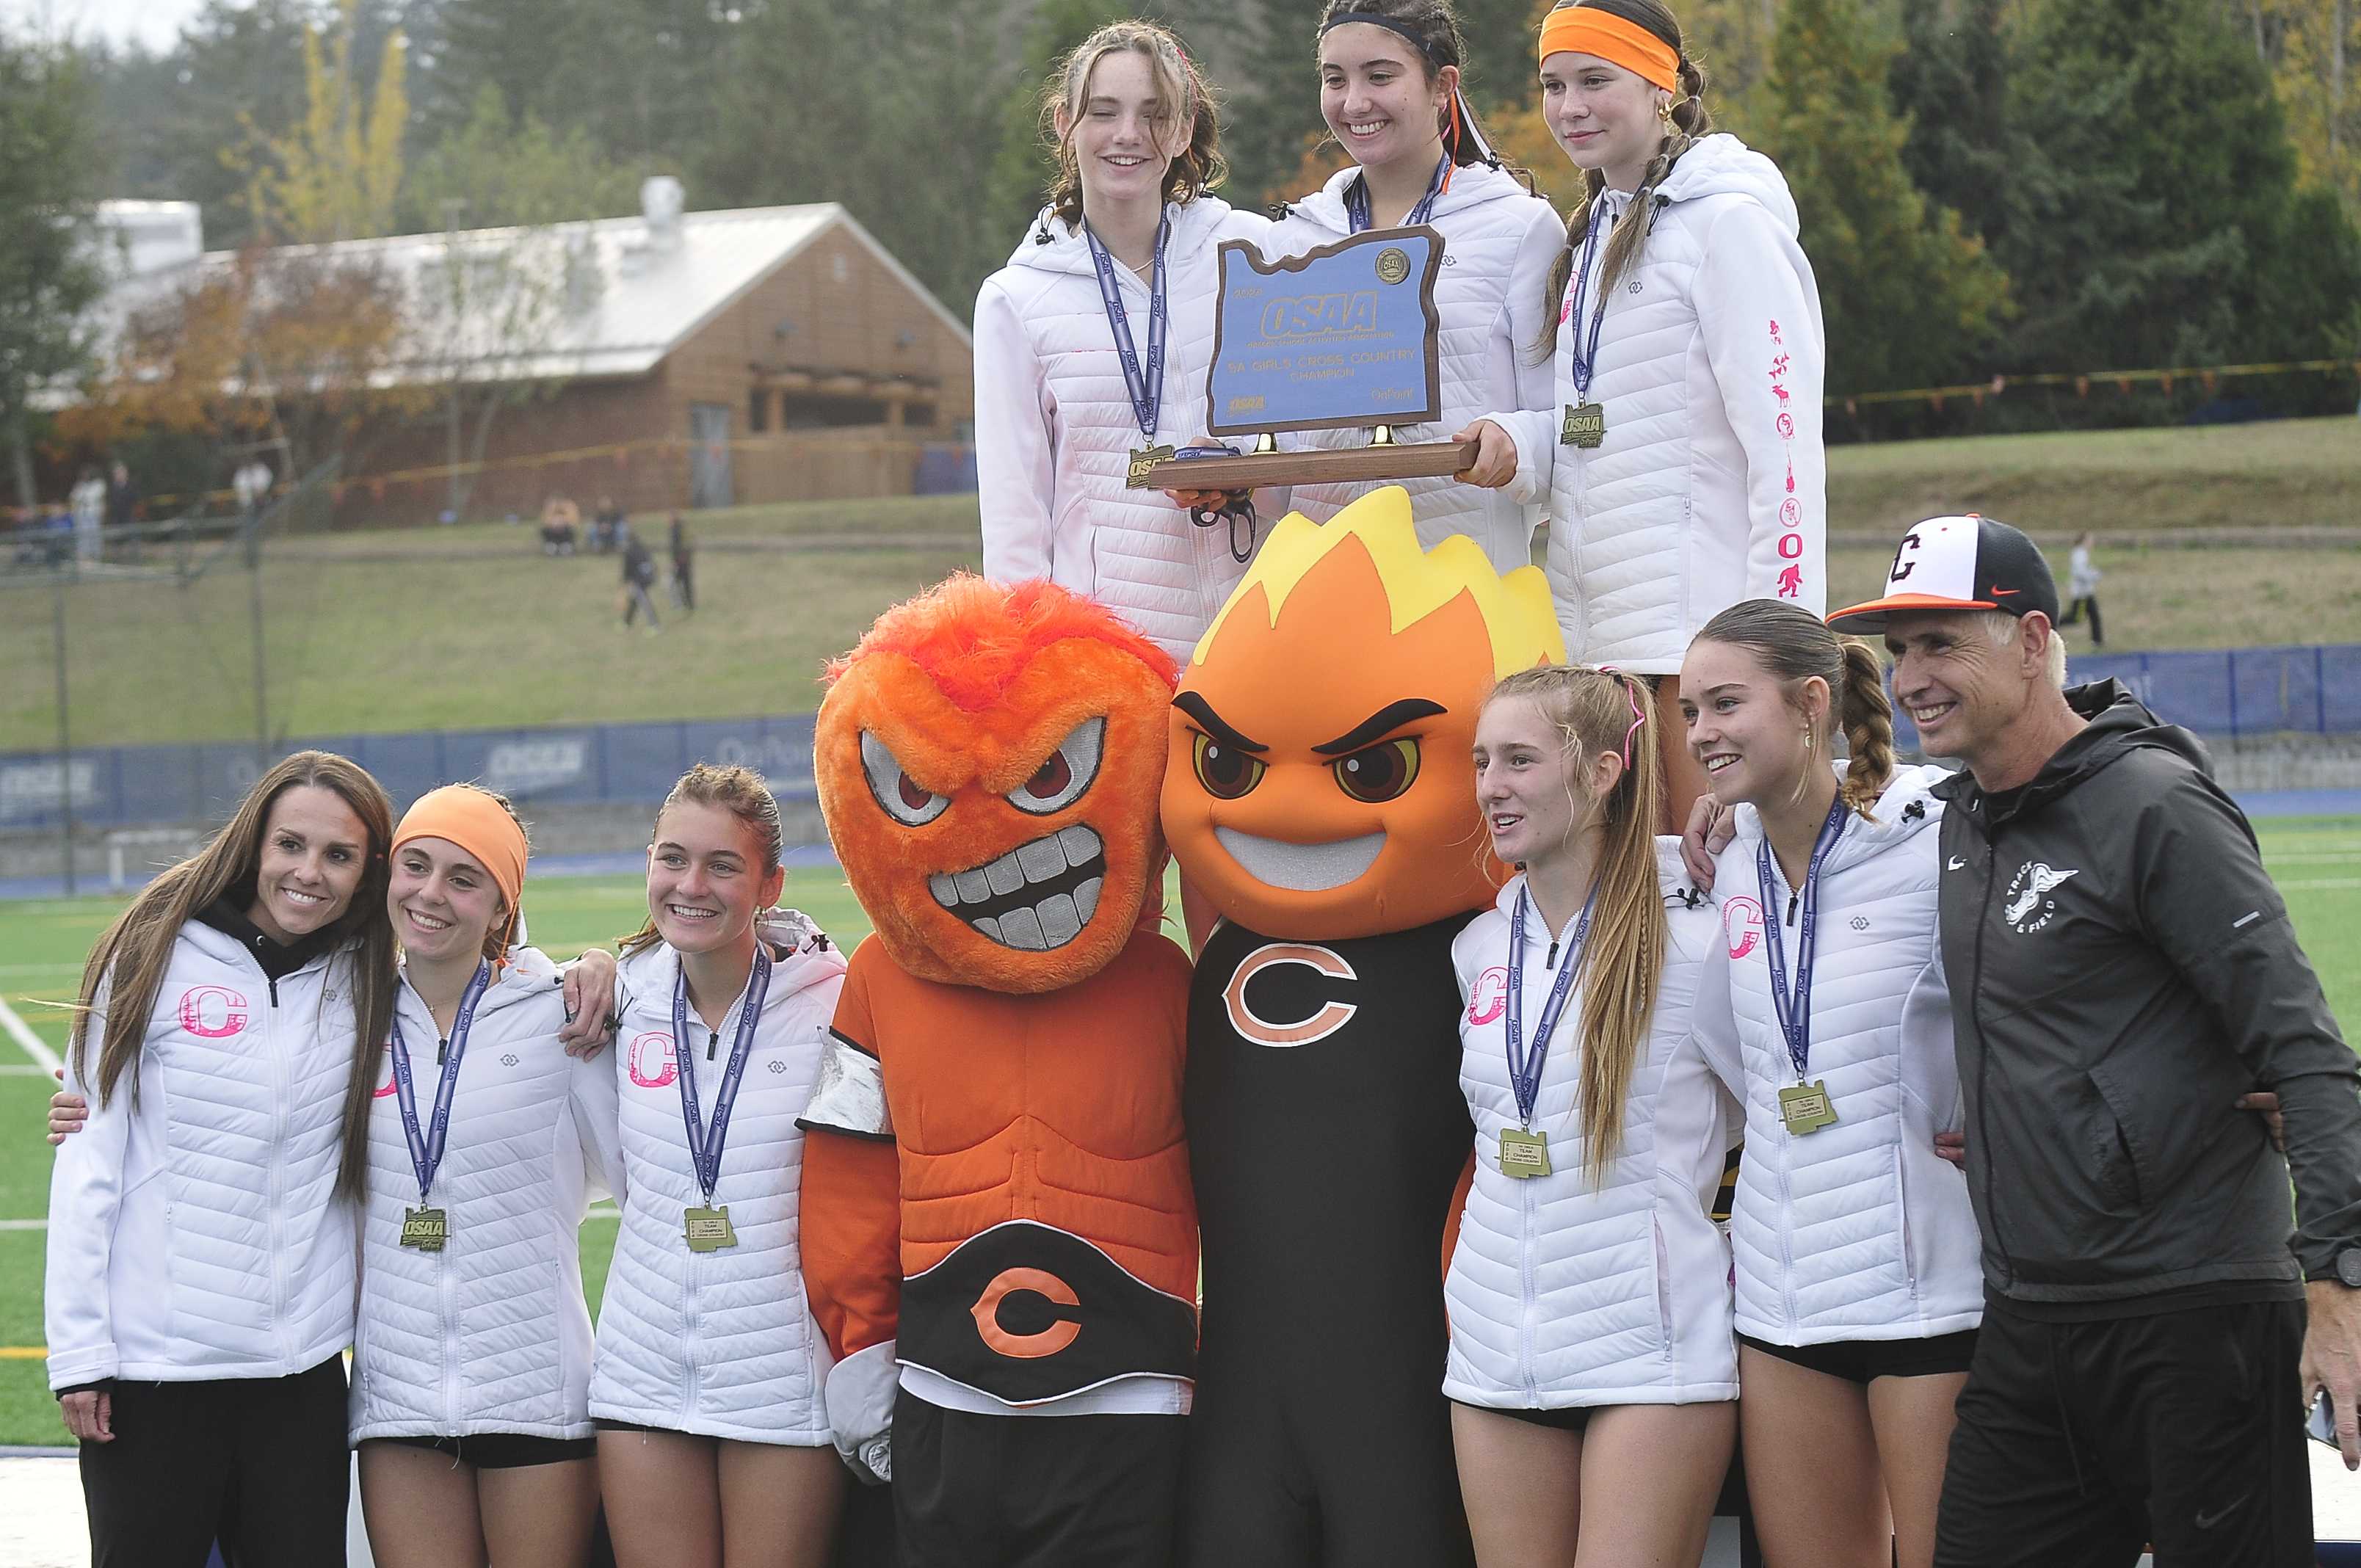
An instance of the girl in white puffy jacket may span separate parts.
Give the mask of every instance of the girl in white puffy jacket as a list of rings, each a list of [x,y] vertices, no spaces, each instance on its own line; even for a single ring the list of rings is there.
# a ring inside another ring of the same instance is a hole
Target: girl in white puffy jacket
[[[525,833],[501,797],[464,784],[433,791],[412,805],[395,831],[387,905],[402,949],[402,970],[368,1124],[369,1183],[362,1230],[362,1278],[350,1415],[370,1549],[380,1568],[579,1564],[589,1547],[599,1498],[588,1398],[592,1338],[580,1270],[578,1233],[592,1188],[622,1192],[614,1071],[608,1060],[572,1057],[559,1036],[568,1015],[556,971],[540,951],[516,943],[527,854]]]
[[[1545,297],[1554,328],[1554,405],[1547,412],[1498,411],[1462,433],[1482,443],[1471,479],[1546,505],[1552,521],[1546,563],[1570,656],[1656,676],[1673,822],[1682,820],[1705,783],[1677,742],[1676,675],[1691,637],[1717,611],[1745,598],[1779,598],[1820,614],[1825,609],[1825,492],[1821,422],[1825,353],[1817,287],[1797,236],[1797,209],[1775,164],[1727,134],[1712,134],[1702,71],[1684,53],[1678,22],[1657,0],[1564,0],[1544,17],[1539,46],[1543,118],[1587,185]]]
[[[1328,0],[1319,27],[1318,57],[1323,119],[1356,164],[1283,213],[1264,246],[1269,257],[1292,257],[1369,229],[1426,224],[1442,232],[1446,259],[1433,296],[1440,321],[1441,418],[1433,425],[1397,427],[1398,440],[1436,442],[1488,411],[1547,409],[1554,379],[1547,357],[1529,351],[1548,325],[1547,278],[1565,239],[1563,222],[1525,180],[1501,167],[1458,90],[1466,49],[1449,0]],[[1411,492],[1422,545],[1431,548],[1454,532],[1474,537],[1500,573],[1532,564],[1532,510],[1516,498],[1441,478],[1396,480]],[[1295,485],[1285,504],[1321,522],[1376,484]],[[1323,444],[1358,444],[1362,432],[1332,433]]]
[[[1461,1080],[1477,1128],[1474,1176],[1445,1283],[1452,1337],[1446,1376],[1461,1482],[1478,1563],[1697,1562],[1731,1449],[1738,1392],[1726,1245],[1709,1215],[1731,1130],[1731,1110],[1691,1033],[1697,988],[1715,934],[1712,906],[1685,884],[1674,842],[1652,836],[1661,785],[1644,685],[1629,674],[1547,665],[1501,680],[1478,715],[1475,751],[1477,800],[1496,854],[1522,870],[1453,943],[1463,1001]]]
[[[1930,1563],[1953,1405],[1969,1366],[1983,1299],[1977,1232],[1963,1176],[1934,1153],[1935,1135],[1957,1130],[1960,1091],[1937,931],[1941,802],[1928,794],[1938,769],[1893,769],[1891,711],[1875,652],[1793,605],[1750,599],[1716,615],[1690,646],[1681,684],[1690,746],[1736,823],[1713,882],[1721,924],[1697,1008],[1697,1032],[1717,1071],[1745,1103],[1744,1146],[1730,1217],[1741,1379],[1741,1423],[1752,1508],[1770,1568],[1925,1568]],[[1838,730],[1848,736],[1850,761],[1840,775],[1828,758]]]
[[[69,1055],[67,1091],[93,1103],[86,1132],[64,1140],[53,1169],[44,1301],[49,1377],[79,1453],[95,1565],[201,1568],[217,1538],[237,1562],[342,1563],[348,1493],[343,1354],[354,1326],[356,1199],[365,1180],[367,1106],[393,992],[395,951],[384,895],[391,806],[370,775],[344,758],[306,751],[267,770],[204,850],[153,880],[102,938],[86,968]]]
[[[974,323],[975,421],[984,575],[1001,581],[1044,577],[1099,599],[1183,662],[1244,572],[1253,529],[1235,518],[1203,526],[1165,492],[1126,487],[1132,455],[1202,438],[1222,241],[1261,242],[1269,225],[1204,192],[1220,173],[1217,115],[1203,80],[1170,32],[1150,22],[1120,20],[1097,30],[1054,71],[1045,109],[1060,170],[1051,203],[977,298]]]
[[[796,1123],[809,1099],[846,966],[826,937],[803,915],[771,910],[784,882],[778,807],[762,776],[745,768],[697,765],[678,782],[658,815],[648,858],[649,923],[626,944],[617,980],[618,1045],[614,1059],[627,1193],[599,1318],[590,1392],[608,1524],[621,1568],[814,1568],[826,1562],[846,1482],[824,1404],[830,1354],[803,1296],[797,1201],[803,1135]]]

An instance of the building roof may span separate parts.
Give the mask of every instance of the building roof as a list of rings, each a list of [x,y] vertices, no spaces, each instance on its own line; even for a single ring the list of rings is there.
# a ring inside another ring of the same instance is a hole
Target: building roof
[[[489,381],[643,375],[753,287],[824,235],[840,228],[851,235],[964,344],[972,341],[968,329],[838,203],[682,213],[675,181],[651,181],[639,215],[560,224],[540,228],[488,228],[283,247],[280,256],[379,269],[411,302],[409,341],[375,379],[383,386],[447,380],[456,358],[466,379]],[[97,308],[103,337],[131,313],[235,260],[236,252],[194,253],[192,243],[180,254],[141,258],[148,265],[126,269]],[[464,269],[459,292],[449,284],[455,258]],[[132,203],[107,203],[133,218]]]

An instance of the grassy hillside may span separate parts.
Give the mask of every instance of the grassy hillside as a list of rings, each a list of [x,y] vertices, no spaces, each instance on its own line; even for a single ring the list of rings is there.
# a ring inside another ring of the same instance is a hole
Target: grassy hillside
[[[701,611],[652,637],[619,627],[613,557],[543,558],[529,529],[498,524],[274,541],[262,573],[268,708],[274,735],[788,713],[816,707],[820,662],[851,643],[883,607],[980,559],[973,497],[746,508],[695,514]],[[2361,422],[2339,420],[2220,429],[2004,437],[1845,448],[1831,453],[1831,526],[1882,542],[1908,520],[1944,510],[1982,510],[2026,526],[2060,552],[2077,526],[2147,536],[2199,527],[2361,524]],[[247,575],[227,565],[184,588],[168,581],[82,581],[67,591],[67,660],[76,745],[241,739],[254,732],[253,656]],[[2361,547],[2173,549],[2103,543],[2104,602],[2114,648],[2204,647],[2361,639]],[[0,575],[0,751],[48,748],[56,741],[51,599],[46,582]],[[1833,551],[1830,577],[1839,602],[1874,592],[1889,555],[1883,543]]]

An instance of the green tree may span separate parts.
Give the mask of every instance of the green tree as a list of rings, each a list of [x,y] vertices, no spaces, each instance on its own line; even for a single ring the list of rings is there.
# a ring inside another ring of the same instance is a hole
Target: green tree
[[[1764,148],[1778,160],[1797,202],[1801,241],[1817,277],[1828,345],[1828,389],[1838,394],[1924,384],[1964,371],[2005,308],[2008,282],[1975,237],[1962,233],[1957,212],[1930,203],[1911,183],[1902,159],[1907,126],[1892,113],[1885,86],[1891,49],[1875,41],[1859,0],[1787,0],[1780,22],[1774,65],[1763,86]]]
[[[1056,159],[1043,143],[1042,98],[1055,64],[1099,27],[1132,12],[1123,0],[1045,0],[1027,31],[1019,67],[1005,91],[996,155],[989,174],[984,207],[991,231],[1014,237],[1035,216],[1046,200],[1056,175]]]
[[[2007,98],[2009,52],[2005,19],[2011,0],[1903,0],[1904,49],[1894,57],[1889,79],[1894,111],[1909,124],[1903,161],[1913,183],[1931,201],[1959,212],[1963,227],[1994,247],[2004,243],[2020,205],[2022,186],[2044,155],[2041,141],[2012,118]]]
[[[2354,301],[2361,296],[2354,229],[2327,192],[2299,190],[2295,154],[2264,65],[2213,0],[2041,0],[2027,19],[2009,87],[2010,112],[2020,123],[2038,126],[2048,156],[2025,181],[2028,213],[2000,247],[2024,310],[2008,357],[2026,368],[2069,369],[2198,365],[2351,352]]]
[[[406,226],[419,232],[442,228],[454,221],[464,226],[533,225],[629,214],[636,209],[635,171],[611,161],[580,126],[559,133],[530,112],[513,120],[498,89],[489,82],[480,88],[472,116],[412,161],[400,208]]]
[[[9,451],[19,503],[29,507],[34,501],[29,457],[30,396],[41,386],[80,370],[91,349],[82,314],[104,286],[102,259],[92,218],[102,159],[93,116],[93,91],[75,57],[66,49],[0,33],[0,441]]]

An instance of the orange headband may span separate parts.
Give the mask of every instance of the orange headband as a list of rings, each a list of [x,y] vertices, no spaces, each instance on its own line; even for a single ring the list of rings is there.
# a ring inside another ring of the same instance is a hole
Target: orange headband
[[[1569,52],[1587,54],[1630,70],[1660,89],[1680,93],[1679,53],[1642,26],[1595,5],[1577,5],[1551,10],[1541,26],[1538,58],[1544,62],[1554,53]]]
[[[455,784],[438,788],[419,798],[404,815],[392,840],[395,850],[412,839],[433,838],[449,841],[484,866],[502,893],[508,908],[507,931],[514,931],[527,861],[527,839],[516,821],[487,793],[471,785]]]

